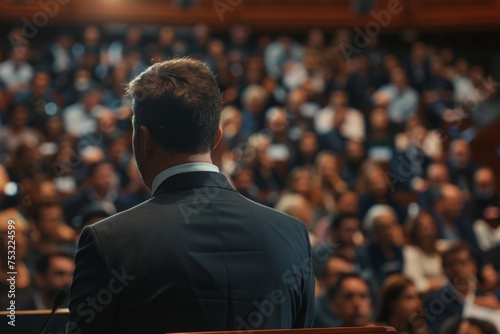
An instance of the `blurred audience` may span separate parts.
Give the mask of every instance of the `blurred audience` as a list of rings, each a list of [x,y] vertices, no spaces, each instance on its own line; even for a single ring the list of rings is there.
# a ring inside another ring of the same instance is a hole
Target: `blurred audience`
[[[191,28],[171,26],[113,28],[91,24],[77,31],[67,27],[25,41],[18,26],[11,29],[16,45],[0,45],[0,259],[0,276],[7,276],[8,218],[16,219],[16,303],[31,308],[47,308],[55,290],[70,285],[71,261],[81,229],[146,200],[151,195],[141,180],[133,159],[130,97],[124,95],[124,85],[154,61],[187,56],[205,61],[215,76],[225,103],[221,116],[223,139],[213,153],[213,160],[241,195],[294,216],[307,226],[313,249],[318,301],[315,327],[368,325],[374,322],[395,326],[401,333],[461,332],[490,332],[473,319],[457,319],[452,327],[447,325],[469,299],[492,310],[498,306],[500,261],[500,202],[494,168],[475,161],[474,138],[500,117],[498,91],[484,64],[475,64],[457,49],[432,45],[419,40],[388,44],[384,34],[371,38],[362,52],[347,59],[338,46],[352,44],[356,35],[349,28],[328,32],[318,28],[307,31],[303,40],[282,33],[273,38],[238,23],[225,34],[213,32],[209,26],[199,24]],[[441,296],[450,300],[437,315],[432,311]],[[6,305],[7,287],[1,279],[0,307]],[[484,161],[496,161],[495,151]]]

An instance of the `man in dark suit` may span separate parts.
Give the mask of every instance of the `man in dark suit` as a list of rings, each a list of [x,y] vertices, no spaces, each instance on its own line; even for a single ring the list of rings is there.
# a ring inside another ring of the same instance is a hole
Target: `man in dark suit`
[[[187,59],[177,59],[155,64],[142,73],[128,85],[128,93],[133,99],[133,149],[141,176],[154,195],[146,202],[85,228],[80,237],[73,283],[71,289],[69,333],[155,333],[218,330],[245,330],[275,328],[310,327],[314,318],[314,282],[308,233],[303,223],[279,212],[250,201],[235,191],[211,160],[210,155],[222,136],[219,120],[222,101],[215,79],[207,67],[198,61]]]

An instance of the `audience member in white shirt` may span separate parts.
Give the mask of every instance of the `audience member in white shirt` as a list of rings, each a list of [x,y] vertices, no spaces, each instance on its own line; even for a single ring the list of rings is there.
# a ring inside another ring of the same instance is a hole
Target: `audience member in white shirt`
[[[389,113],[390,121],[396,124],[401,125],[410,119],[417,111],[419,100],[418,92],[410,86],[409,86],[406,74],[401,68],[397,68],[391,71],[391,83],[383,86],[379,90],[375,92],[373,97],[376,105],[382,105],[387,104]]]
[[[438,290],[442,288],[447,281],[444,275],[441,260],[441,256],[437,248],[438,231],[436,223],[431,214],[423,211],[418,214],[407,226],[407,232],[408,244],[403,247],[404,264],[403,273],[414,282],[419,293],[425,293]]]
[[[24,44],[20,44],[15,47],[12,52],[9,59],[1,63],[0,64],[0,79],[11,93],[17,93],[29,88],[30,81],[32,80],[34,73],[33,67],[27,62],[29,50],[28,46]]]
[[[101,92],[96,88],[93,88],[81,93],[80,101],[65,108],[62,113],[62,118],[66,129],[68,133],[78,138],[97,129],[97,118],[99,111],[103,109],[101,105],[102,96]]]
[[[483,218],[475,221],[473,228],[480,247],[483,251],[487,251],[496,246],[500,246],[500,226],[499,222],[500,210],[497,206],[490,206],[485,208],[483,212]]]
[[[354,140],[363,141],[365,136],[365,123],[364,118],[361,112],[353,108],[349,108],[347,94],[343,91],[334,91],[331,96],[329,104],[315,115],[315,127],[318,134],[321,135],[326,133],[332,130],[336,124],[340,125],[339,127],[341,135],[349,139]]]

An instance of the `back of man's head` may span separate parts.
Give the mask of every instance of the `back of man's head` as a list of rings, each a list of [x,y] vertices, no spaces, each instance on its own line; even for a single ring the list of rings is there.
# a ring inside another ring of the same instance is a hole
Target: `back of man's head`
[[[205,64],[197,60],[186,58],[179,58],[154,64],[129,83],[126,93],[133,98],[134,126],[136,131],[142,124],[148,128],[152,136],[165,151],[178,153],[195,154],[209,153],[214,147],[216,142],[222,105],[222,98],[214,76]]]

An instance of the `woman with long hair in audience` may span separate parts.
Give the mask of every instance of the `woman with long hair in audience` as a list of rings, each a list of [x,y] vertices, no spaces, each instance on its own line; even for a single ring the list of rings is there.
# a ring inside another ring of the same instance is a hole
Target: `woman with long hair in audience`
[[[313,181],[313,187],[320,190],[323,194],[323,202],[325,209],[329,212],[334,212],[336,209],[335,196],[347,190],[347,185],[340,176],[337,156],[332,152],[325,151],[318,154],[315,163],[315,173]]]
[[[315,216],[318,217],[319,215],[324,213],[324,208],[322,194],[321,189],[317,187],[313,183],[313,174],[311,169],[307,167],[296,167],[290,171],[287,177],[284,190],[285,193],[290,193],[299,194],[303,196],[308,200],[312,207],[314,211]]]
[[[441,289],[444,285],[446,281],[443,271],[441,261],[441,256],[437,248],[438,234],[436,223],[432,215],[428,212],[422,211],[412,220],[406,226],[406,233],[407,243],[403,248],[404,263],[403,272],[406,276],[413,280],[419,293],[424,294],[433,291]]]
[[[414,283],[409,279],[399,274],[395,274],[388,277],[384,282],[380,290],[379,307],[375,318],[375,322],[385,325],[394,327],[399,334],[425,334],[429,333],[426,323],[421,311],[422,302]]]

